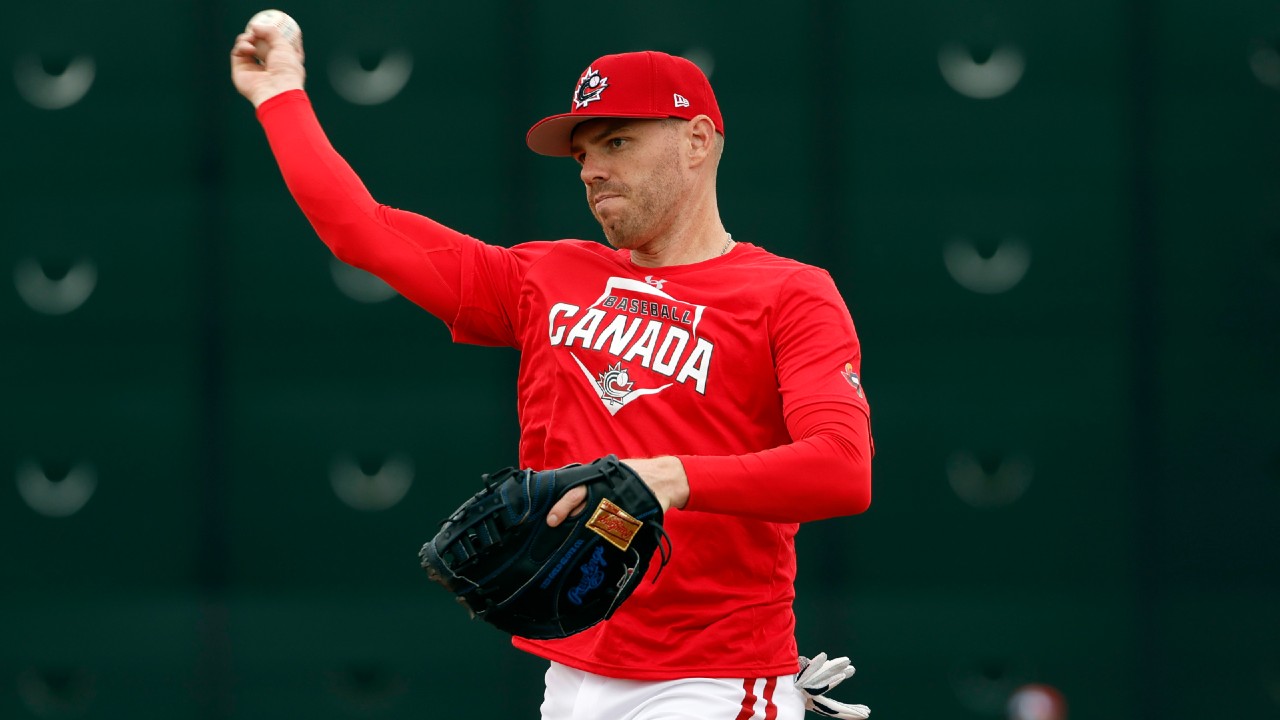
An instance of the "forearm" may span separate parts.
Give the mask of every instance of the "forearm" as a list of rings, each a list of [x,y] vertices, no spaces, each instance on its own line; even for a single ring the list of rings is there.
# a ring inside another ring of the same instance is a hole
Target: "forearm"
[[[803,522],[861,513],[868,508],[871,498],[871,444],[866,417],[860,411],[824,404],[801,414],[796,423],[800,428],[795,434],[799,439],[789,444],[755,453],[729,456],[678,456],[687,478],[689,495],[684,509],[742,516],[775,522]]]
[[[298,89],[273,96],[258,107],[257,113],[288,189],[318,235],[340,260],[378,275],[410,299],[447,322],[455,317],[459,301],[461,244],[472,239],[422,217],[383,206],[374,199],[349,164],[333,148],[318,121],[304,92]]]
[[[376,212],[377,203],[347,163],[338,154],[329,141],[315,114],[308,97],[303,90],[293,90],[273,96],[258,107],[256,113],[288,189],[308,219],[321,228],[338,230],[342,225],[352,223],[359,215],[369,216]]]

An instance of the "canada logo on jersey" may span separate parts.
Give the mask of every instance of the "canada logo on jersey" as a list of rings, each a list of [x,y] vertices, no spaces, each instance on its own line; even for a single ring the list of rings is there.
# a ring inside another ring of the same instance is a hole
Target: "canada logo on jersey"
[[[599,374],[594,384],[603,399],[609,399],[620,402],[633,392],[634,383],[630,381],[629,371],[621,366],[621,363],[616,363],[603,373]]]
[[[608,280],[604,293],[587,307],[562,302],[554,304],[548,313],[549,339],[551,346],[566,348],[588,384],[611,415],[640,398],[660,393],[677,384],[686,384],[699,394],[705,394],[714,344],[698,336],[697,331],[705,307],[676,299],[652,284],[628,278],[613,277]]]

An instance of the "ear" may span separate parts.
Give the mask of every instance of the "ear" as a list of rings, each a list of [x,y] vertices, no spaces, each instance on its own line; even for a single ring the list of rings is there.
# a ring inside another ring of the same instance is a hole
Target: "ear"
[[[685,127],[685,132],[689,150],[689,161],[690,167],[697,167],[703,164],[712,156],[715,145],[716,132],[714,122],[706,115],[698,115],[687,123]]]

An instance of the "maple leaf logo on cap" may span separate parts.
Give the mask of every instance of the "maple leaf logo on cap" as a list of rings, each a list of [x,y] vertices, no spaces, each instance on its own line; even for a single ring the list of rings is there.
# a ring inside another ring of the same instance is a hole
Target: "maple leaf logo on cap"
[[[592,102],[599,100],[602,91],[608,87],[608,78],[600,76],[598,71],[588,67],[579,81],[574,98],[575,109],[583,109]]]

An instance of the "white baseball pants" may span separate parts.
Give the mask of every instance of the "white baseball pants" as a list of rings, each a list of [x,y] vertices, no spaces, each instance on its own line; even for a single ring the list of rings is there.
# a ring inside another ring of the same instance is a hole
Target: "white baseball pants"
[[[794,675],[766,678],[690,678],[667,681],[643,681],[616,679],[585,672],[552,662],[546,674],[546,689],[541,711],[541,720],[801,720],[804,714],[803,698],[793,683]]]

